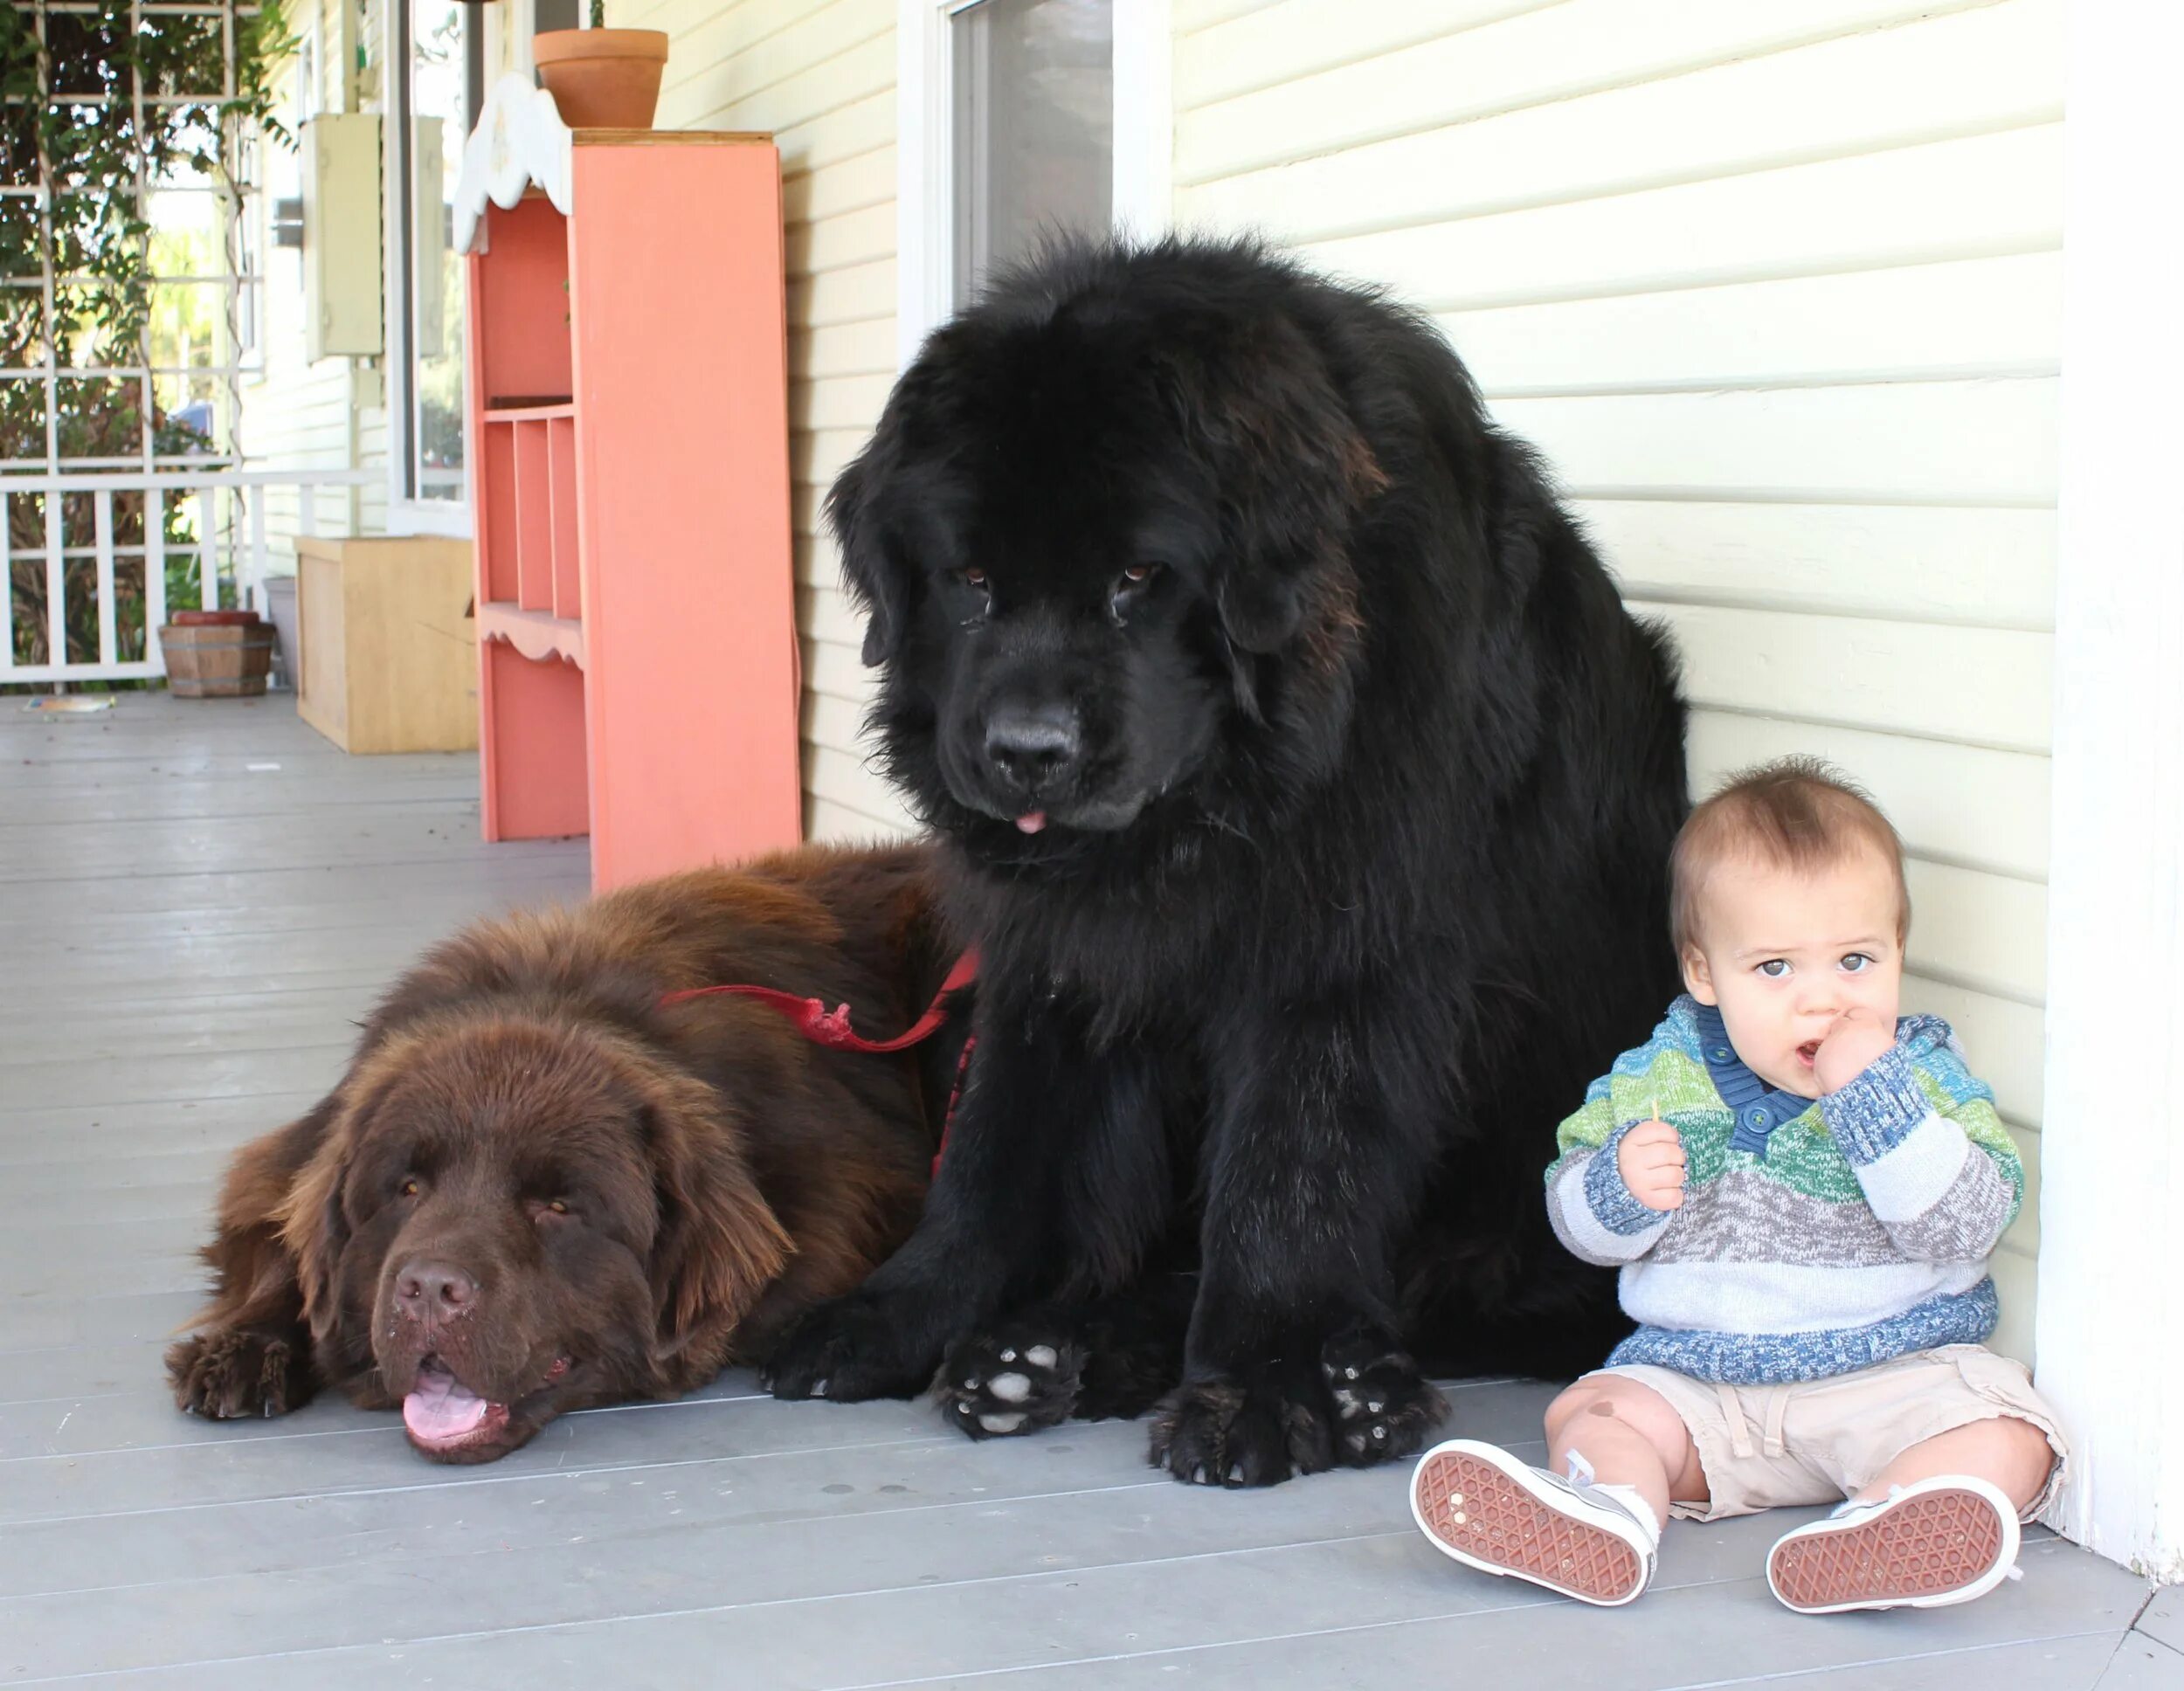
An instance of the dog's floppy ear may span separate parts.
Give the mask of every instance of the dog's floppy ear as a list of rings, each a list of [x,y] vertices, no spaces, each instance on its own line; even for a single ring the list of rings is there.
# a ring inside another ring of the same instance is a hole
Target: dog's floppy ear
[[[902,562],[893,555],[874,509],[874,491],[892,461],[891,420],[884,415],[877,434],[836,480],[826,499],[826,516],[838,545],[845,583],[867,619],[860,655],[866,666],[877,666],[895,656],[902,643],[909,615],[909,581]]]
[[[650,1265],[663,1351],[681,1350],[701,1326],[728,1329],[742,1320],[781,1273],[795,1246],[766,1202],[743,1154],[741,1132],[723,1115],[713,1090],[693,1079],[657,1082],[645,1108],[660,1215]]]
[[[1161,383],[1185,438],[1212,483],[1222,529],[1213,591],[1229,638],[1245,652],[1268,654],[1289,644],[1328,597],[1349,604],[1347,534],[1359,509],[1387,482],[1316,349],[1288,318],[1269,315],[1235,328],[1224,326],[1158,360]]]
[[[349,1131],[336,1115],[333,1126],[321,1135],[310,1158],[301,1166],[274,1218],[281,1241],[293,1255],[306,1322],[317,1342],[329,1340],[338,1318],[335,1283],[341,1258],[350,1235],[342,1204],[342,1188],[349,1156]]]

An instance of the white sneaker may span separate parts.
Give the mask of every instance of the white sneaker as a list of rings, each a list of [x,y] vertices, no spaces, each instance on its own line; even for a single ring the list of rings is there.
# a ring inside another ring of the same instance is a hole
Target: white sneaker
[[[1899,1607],[1932,1608],[1971,1601],[2015,1576],[2021,1536],[2016,1510],[2001,1490],[1985,1480],[1966,1476],[1936,1476],[1892,1489],[1886,1499],[1844,1503],[1828,1517],[1790,1531],[1773,1545],[1767,1561],[1768,1584],[1780,1602],[1800,1613],[1818,1614]]]
[[[1505,1451],[1483,1442],[1461,1439],[1443,1443],[1424,1454],[1412,1479],[1411,1504],[1415,1521],[1436,1548],[1457,1561],[1496,1576],[1515,1576],[1588,1603],[1609,1607],[1628,1603],[1646,1590],[1655,1570],[1660,1529],[1642,1496],[1629,1486],[1594,1484],[1592,1468],[1572,1452],[1569,1480],[1524,1464]]]

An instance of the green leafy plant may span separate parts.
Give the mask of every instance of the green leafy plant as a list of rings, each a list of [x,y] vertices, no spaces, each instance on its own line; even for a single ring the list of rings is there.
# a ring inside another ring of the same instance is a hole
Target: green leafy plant
[[[232,94],[222,17],[149,12],[134,19],[128,0],[103,0],[93,10],[62,11],[25,0],[0,8],[0,187],[31,191],[0,194],[0,365],[24,369],[51,362],[59,369],[53,445],[62,459],[140,461],[146,440],[160,456],[204,449],[202,438],[156,410],[148,417],[140,380],[78,372],[84,365],[151,364],[156,264],[139,185],[196,176],[238,204],[238,148],[250,130],[293,146],[274,116],[271,75],[296,46],[278,0],[237,11]],[[46,545],[45,498],[21,493],[8,500],[15,659],[38,665],[51,659],[45,560],[21,558],[20,551]],[[45,382],[33,378],[0,381],[0,458],[43,460],[48,450]],[[71,558],[65,573],[66,659],[88,661],[99,653],[95,561]],[[181,508],[165,505],[169,604],[197,602],[197,562]],[[116,575],[121,658],[142,657],[144,648],[143,584],[131,563]],[[94,495],[62,497],[62,542],[71,549],[93,544]],[[119,549],[143,544],[144,497],[116,493],[112,538]],[[54,283],[50,313],[40,281],[49,264]],[[136,100],[137,92],[176,101]]]
[[[590,0],[589,11],[590,26],[594,29],[600,29],[605,27],[605,0]]]

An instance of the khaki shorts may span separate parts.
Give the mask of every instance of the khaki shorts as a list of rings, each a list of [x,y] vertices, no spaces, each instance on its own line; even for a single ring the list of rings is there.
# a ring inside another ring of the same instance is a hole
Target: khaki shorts
[[[1911,1354],[1848,1375],[1783,1385],[1720,1385],[1644,1363],[1612,1367],[1587,1377],[1621,1377],[1646,1386],[1665,1399],[1682,1418],[1698,1453],[1711,1495],[1708,1503],[1675,1503],[1671,1512],[1680,1519],[1714,1520],[1774,1508],[1837,1501],[1863,1489],[1909,1447],[1954,1428],[2006,1415],[2028,1420],[2045,1434],[2056,1455],[2046,1486],[2022,1515],[2028,1522],[2046,1505],[2058,1482],[2069,1452],[2050,1410],[2035,1392],[2024,1366],[1976,1344],[1960,1344]]]

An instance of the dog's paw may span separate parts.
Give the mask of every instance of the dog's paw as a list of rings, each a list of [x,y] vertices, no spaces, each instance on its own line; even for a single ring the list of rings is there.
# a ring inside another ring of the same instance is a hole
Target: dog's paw
[[[784,1334],[760,1366],[760,1381],[778,1398],[796,1400],[817,1398],[849,1402],[881,1398],[912,1398],[931,1380],[939,1345],[920,1351],[913,1336],[925,1326],[885,1300],[854,1294],[812,1308]]]
[[[1271,1369],[1248,1381],[1226,1377],[1187,1381],[1155,1407],[1149,1460],[1185,1483],[1238,1488],[1274,1485],[1296,1475],[1323,1471],[1333,1464],[1330,1400],[1316,1370]]]
[[[248,1329],[214,1329],[176,1342],[166,1353],[166,1366],[176,1404],[183,1411],[213,1418],[274,1418],[308,1403],[314,1390],[308,1349],[299,1336]]]
[[[1081,1347],[1064,1337],[1027,1324],[1011,1322],[959,1342],[951,1347],[934,1385],[948,1421],[973,1439],[1018,1435],[1054,1425],[1070,1418],[1077,1404],[1085,1356]]]
[[[1447,1401],[1407,1355],[1368,1331],[1354,1331],[1330,1340],[1322,1352],[1321,1370],[1334,1406],[1336,1419],[1335,1446],[1337,1460],[1348,1466],[1363,1467],[1414,1455],[1449,1411]]]

